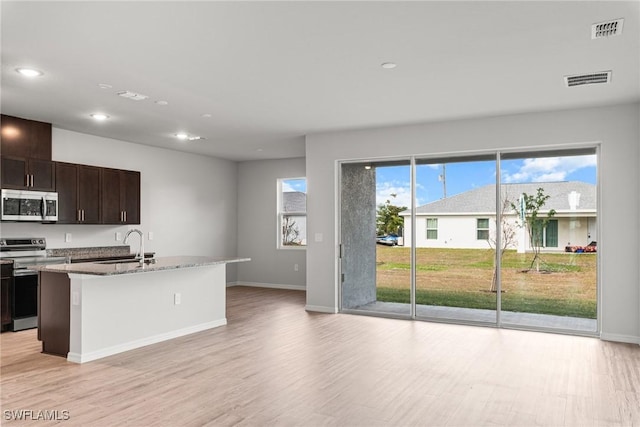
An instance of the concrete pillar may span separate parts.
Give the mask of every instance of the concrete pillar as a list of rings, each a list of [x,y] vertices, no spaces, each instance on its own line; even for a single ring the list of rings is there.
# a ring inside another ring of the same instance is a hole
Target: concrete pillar
[[[342,288],[342,307],[346,309],[353,308],[376,301],[376,187],[375,168],[366,169],[364,164],[342,164],[341,201],[342,273],[343,277]]]

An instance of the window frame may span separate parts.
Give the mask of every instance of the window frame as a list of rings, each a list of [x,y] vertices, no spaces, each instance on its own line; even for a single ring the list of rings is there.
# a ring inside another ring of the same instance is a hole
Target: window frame
[[[476,240],[489,240],[490,238],[490,222],[489,218],[476,218]],[[486,221],[486,227],[480,227],[480,221]],[[481,238],[480,235],[481,232],[486,233],[486,238]]]
[[[436,217],[428,217],[430,218],[426,218],[426,240],[438,240],[438,218]],[[435,221],[435,227],[430,227],[430,221]],[[430,232],[435,232],[435,237],[431,237],[429,236]]]
[[[287,178],[277,178],[277,185],[276,224],[276,245],[277,249],[288,250],[306,250],[308,239],[306,229],[307,207],[305,198],[305,211],[297,211],[285,212],[283,204],[284,193],[283,190],[283,184],[288,181],[301,180],[305,181],[305,189],[304,194],[307,195],[306,186],[307,177],[291,177]],[[305,244],[293,245],[288,245],[284,244],[284,237],[283,222],[286,217],[305,217],[305,233],[302,239]]]

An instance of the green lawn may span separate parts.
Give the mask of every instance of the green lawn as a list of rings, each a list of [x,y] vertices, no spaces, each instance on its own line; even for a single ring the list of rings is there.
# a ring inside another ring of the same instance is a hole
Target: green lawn
[[[502,279],[502,309],[508,311],[557,315],[586,318],[596,318],[596,254],[551,253],[542,255],[545,273],[527,272],[533,254],[518,254],[514,251],[508,251],[503,259]],[[416,285],[416,304],[485,309],[496,309],[496,293],[489,292],[493,275],[493,252],[489,250],[419,248],[417,252]],[[377,253],[377,301],[409,303],[410,255],[408,248],[388,247],[379,246]]]

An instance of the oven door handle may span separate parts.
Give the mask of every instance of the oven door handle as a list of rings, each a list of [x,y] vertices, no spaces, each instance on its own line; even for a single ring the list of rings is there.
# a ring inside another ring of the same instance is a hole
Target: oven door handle
[[[25,269],[17,269],[19,270],[14,270],[13,275],[14,277],[29,276],[35,276],[38,274],[37,271],[33,270]]]
[[[46,201],[44,196],[42,196],[42,200],[41,209],[42,219],[44,220],[46,217],[47,210],[46,207]]]

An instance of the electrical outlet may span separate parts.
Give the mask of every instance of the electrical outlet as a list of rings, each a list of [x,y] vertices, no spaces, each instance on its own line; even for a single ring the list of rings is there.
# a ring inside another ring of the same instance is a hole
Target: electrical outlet
[[[181,294],[179,293],[175,293],[174,296],[174,305],[178,305],[181,304]]]
[[[295,272],[299,271],[299,266],[296,262],[296,264],[294,264],[294,271],[297,271]]]
[[[122,239],[122,233],[120,232],[116,232],[115,235],[115,240],[117,241],[121,241]]]
[[[72,234],[70,233],[65,233],[65,242],[69,243],[70,242],[72,241]]]
[[[154,233],[150,231],[149,233],[148,231],[148,240],[150,241],[154,239]]]

